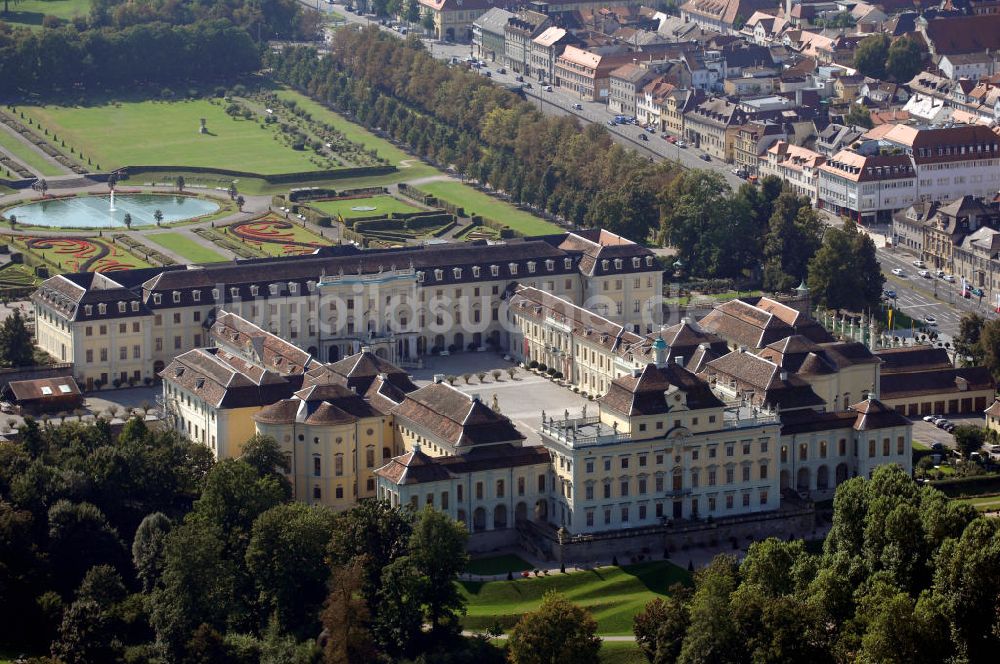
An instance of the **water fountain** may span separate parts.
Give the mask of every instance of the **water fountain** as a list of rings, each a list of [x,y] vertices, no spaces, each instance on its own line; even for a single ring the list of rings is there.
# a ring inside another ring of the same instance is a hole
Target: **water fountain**
[[[113,213],[116,211],[115,202],[115,194],[114,189],[110,189],[110,203],[109,212]]]

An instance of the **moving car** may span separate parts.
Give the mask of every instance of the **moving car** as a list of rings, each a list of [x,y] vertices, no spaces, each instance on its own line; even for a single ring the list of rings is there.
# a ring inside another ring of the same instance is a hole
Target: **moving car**
[[[941,278],[947,282],[952,283],[956,282],[955,281],[955,277],[954,276],[949,274],[944,274]]]
[[[700,157],[699,158],[707,162],[711,161],[711,157],[707,154],[702,154],[698,156]]]
[[[577,110],[581,110],[583,109],[582,104],[578,103],[574,103],[576,104],[573,104],[573,109]]]
[[[644,141],[648,142],[648,138],[646,134],[644,133],[639,136],[639,138],[643,141]]]
[[[677,140],[675,144],[680,148],[685,148],[687,147],[687,143],[683,140]]]
[[[507,74],[507,69],[502,67],[498,69],[498,73],[501,74]]]
[[[925,269],[923,269],[918,271],[919,276],[923,277],[924,278],[931,278],[930,272]]]
[[[543,89],[544,89],[545,92],[552,92],[553,89],[551,85],[545,85]]]
[[[896,299],[897,295],[895,291],[891,289],[884,291],[885,296],[891,299]]]
[[[903,270],[899,268],[893,268],[891,271],[893,275],[900,276],[904,276]]]
[[[939,416],[934,414],[929,414],[931,415],[926,415],[922,417],[923,421],[928,422],[932,422],[936,419],[940,417]]]
[[[977,297],[983,297],[984,295],[984,290],[978,287],[973,287],[971,290],[972,295],[973,295]]]
[[[913,265],[918,268],[923,268],[925,267],[925,263],[921,260],[913,260]]]
[[[519,75],[515,77],[515,80],[518,82],[524,82],[524,77],[521,75]]]
[[[935,317],[931,315],[928,315],[924,317],[924,322],[929,325],[936,325],[936,321],[937,322]]]

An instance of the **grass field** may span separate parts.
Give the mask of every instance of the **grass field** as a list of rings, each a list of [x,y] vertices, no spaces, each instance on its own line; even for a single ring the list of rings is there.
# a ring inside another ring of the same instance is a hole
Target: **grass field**
[[[623,642],[619,641],[611,642],[606,641],[602,645],[599,655],[602,664],[646,664],[648,661],[634,642]]]
[[[421,209],[403,202],[391,196],[384,195],[365,198],[350,199],[341,201],[321,201],[308,203],[308,205],[336,219],[341,214],[345,219],[395,213],[410,213],[422,211]],[[353,211],[353,207],[374,207],[376,210],[366,211]]]
[[[498,621],[507,629],[513,626],[523,613],[537,609],[545,592],[556,589],[569,600],[590,610],[598,623],[599,633],[608,635],[631,634],[633,616],[655,597],[666,595],[668,588],[675,583],[690,583],[690,573],[667,561],[657,561],[622,567],[604,567],[596,570],[509,581],[475,582],[460,582],[460,589],[468,604],[468,612],[463,625],[468,629],[479,630],[486,629]]]
[[[143,236],[148,240],[178,254],[193,263],[219,262],[228,260],[225,256],[199,244],[189,236],[179,232],[167,232],[147,235]]]
[[[307,97],[291,90],[281,90],[276,93],[280,99],[294,100],[298,106],[311,114],[314,119],[322,121],[333,126],[344,134],[349,141],[360,143],[370,149],[375,149],[379,155],[401,170],[397,173],[392,175],[387,182],[397,182],[415,179],[437,174],[440,172],[400,149],[391,143],[371,133],[364,128]],[[351,183],[351,187],[370,186]],[[348,188],[342,184],[338,189]]]
[[[506,574],[508,571],[516,573],[527,570],[531,570],[533,566],[516,555],[510,554],[476,559],[471,560],[466,569],[468,573],[484,576]]]
[[[53,177],[67,174],[69,171],[61,168],[44,159],[40,154],[26,145],[4,128],[0,127],[0,149],[24,164],[34,169],[42,175],[48,177]]]
[[[531,214],[518,209],[510,204],[492,197],[460,182],[440,181],[418,185],[420,190],[452,204],[463,207],[467,216],[475,214],[503,223],[511,228],[528,236],[549,234],[563,232],[560,228]]]
[[[17,4],[11,3],[9,15],[0,13],[0,20],[13,24],[22,24],[32,26],[41,26],[42,20],[45,15],[50,15],[67,20],[77,16],[88,16],[90,9],[90,0],[21,0]]]
[[[222,107],[204,100],[170,102],[152,101],[132,102],[82,107],[20,107],[51,133],[55,132],[66,144],[74,146],[103,170],[129,165],[168,165],[224,168],[266,174],[321,170],[309,158],[311,152],[293,150],[273,138],[277,130],[273,125],[264,130],[253,120],[234,119],[227,115]],[[208,134],[199,134],[200,118],[206,118]]]
[[[973,498],[962,499],[960,501],[971,505],[981,512],[995,511],[1000,510],[1000,495],[992,495],[988,496],[980,496]]]

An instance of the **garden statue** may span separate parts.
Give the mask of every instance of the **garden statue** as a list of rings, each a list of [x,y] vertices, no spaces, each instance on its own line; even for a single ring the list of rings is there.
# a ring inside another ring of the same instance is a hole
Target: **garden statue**
[[[207,121],[205,118],[201,118],[200,121],[199,134],[207,134],[207,127],[206,125]]]

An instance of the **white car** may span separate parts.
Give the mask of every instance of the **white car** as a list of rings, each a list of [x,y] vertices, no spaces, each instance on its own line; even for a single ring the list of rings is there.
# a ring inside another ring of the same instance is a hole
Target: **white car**
[[[938,417],[935,415],[926,415],[921,419],[926,422],[932,422]]]
[[[903,270],[899,268],[893,268],[891,271],[893,275],[902,277],[903,276],[904,276]]]
[[[913,265],[918,268],[923,268],[925,267],[925,263],[921,260],[915,260],[914,262],[913,260]]]
[[[955,277],[953,275],[947,274],[941,278],[947,282],[952,283],[956,282],[955,281]]]
[[[929,271],[925,269],[923,269],[918,272],[919,276],[923,277],[924,278],[930,278],[931,276]]]
[[[935,317],[931,315],[928,315],[924,317],[924,322],[929,325],[934,326],[935,326],[937,321]]]

